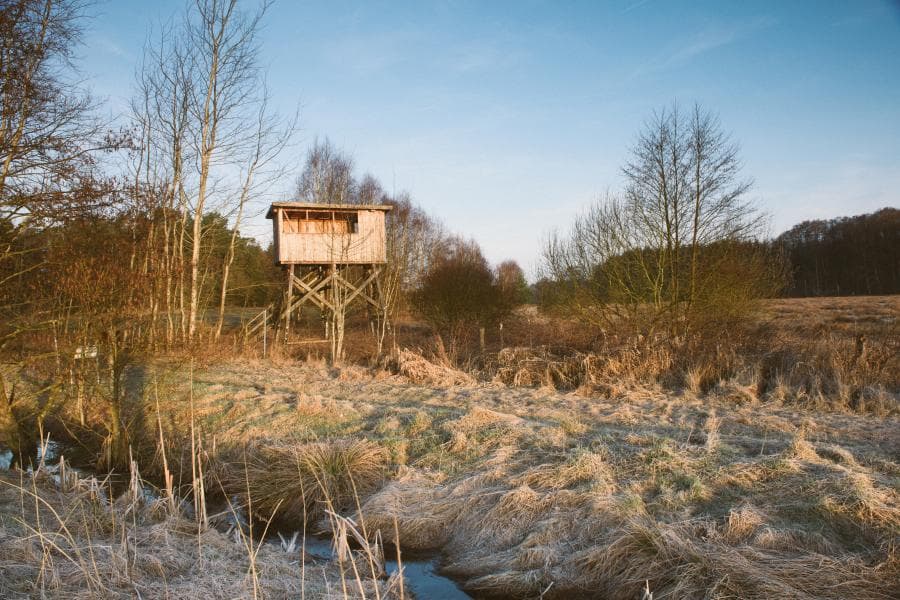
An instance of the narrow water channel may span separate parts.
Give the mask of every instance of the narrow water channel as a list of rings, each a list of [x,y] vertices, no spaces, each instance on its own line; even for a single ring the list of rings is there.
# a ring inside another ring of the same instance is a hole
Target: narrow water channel
[[[406,589],[411,591],[418,600],[461,600],[472,598],[459,588],[451,579],[439,575],[437,571],[438,559],[434,558],[429,559],[425,558],[420,559],[413,556],[405,558],[400,553],[404,571]],[[397,571],[397,560],[386,560],[386,569],[389,575]]]
[[[439,559],[436,555],[416,553],[405,554],[401,549],[401,561],[405,576],[404,580],[405,590],[412,593],[417,600],[472,600],[470,596],[463,591],[449,578],[442,576],[438,573]],[[308,555],[318,559],[329,560],[333,559],[333,552],[331,539],[323,536],[307,536],[305,551]],[[395,550],[390,547],[385,547],[385,569],[388,575],[396,573],[398,569],[398,563]],[[289,535],[284,537],[289,540]],[[276,534],[275,539],[279,540]]]

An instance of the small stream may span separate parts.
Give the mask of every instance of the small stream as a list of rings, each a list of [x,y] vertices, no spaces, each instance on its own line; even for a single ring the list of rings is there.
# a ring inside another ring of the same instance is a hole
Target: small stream
[[[463,591],[449,578],[439,575],[437,571],[438,563],[438,558],[428,558],[418,559],[413,555],[404,559],[401,553],[404,571],[406,589],[411,591],[418,600],[461,600],[472,598]],[[397,560],[386,560],[386,569],[389,575],[397,571]]]
[[[451,579],[438,574],[438,556],[419,553],[404,553],[401,549],[401,559],[405,576],[404,583],[406,591],[411,591],[418,600],[470,600],[471,596],[462,591]],[[306,540],[305,551],[307,555],[317,559],[330,560],[334,558],[331,539],[324,536],[307,536]],[[388,575],[396,573],[398,569],[398,563],[395,551],[390,547],[385,547],[385,569]]]
[[[406,553],[401,550],[401,560],[404,572],[404,585],[406,590],[410,592],[419,600],[471,600],[471,597],[459,588],[454,581],[439,574],[439,558],[438,554],[422,553]],[[325,536],[306,535],[305,550],[307,555],[320,560],[334,560],[331,538]],[[50,442],[46,447],[46,453],[43,457],[48,471],[52,472],[63,449],[57,442]],[[390,547],[385,547],[385,569],[388,575],[395,574],[399,568],[395,550]],[[0,447],[0,470],[10,470],[14,454],[10,450]],[[267,542],[276,545],[281,545],[281,538],[276,534],[267,536]],[[72,468],[80,473],[99,475],[88,468]],[[42,448],[38,446],[35,455],[39,462],[42,457]],[[290,539],[294,533],[289,533],[284,539]],[[144,492],[150,494],[149,489]]]

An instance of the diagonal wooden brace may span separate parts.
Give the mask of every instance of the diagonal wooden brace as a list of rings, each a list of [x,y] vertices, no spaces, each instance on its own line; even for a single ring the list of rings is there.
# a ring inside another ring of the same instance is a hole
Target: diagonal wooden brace
[[[345,287],[351,290],[351,294],[347,298],[344,303],[349,304],[358,296],[360,296],[369,303],[378,309],[382,308],[380,304],[368,294],[363,291],[377,278],[380,273],[380,269],[376,267],[360,285],[353,284],[349,282],[340,275],[335,274],[336,279]]]
[[[291,304],[285,311],[285,315],[300,306],[308,300],[312,299],[318,305],[323,305],[329,309],[334,310],[332,305],[320,292],[334,277],[336,273],[330,273],[328,276],[320,280],[314,287],[310,287],[296,277],[292,280],[292,284],[302,283],[301,289],[306,290],[306,293],[296,301]]]
[[[308,274],[302,278],[293,277],[292,284],[296,287],[300,289],[301,293],[313,293],[308,299],[315,304],[320,310],[324,310],[326,307],[331,308],[331,304],[320,294],[317,293],[313,285],[316,281],[318,275],[312,273],[313,277],[311,279]],[[305,299],[305,297],[299,298],[297,302],[293,303],[292,310],[301,304]]]

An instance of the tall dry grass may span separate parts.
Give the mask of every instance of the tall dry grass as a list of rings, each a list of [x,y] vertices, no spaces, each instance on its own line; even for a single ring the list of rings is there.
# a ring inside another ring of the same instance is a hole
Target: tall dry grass
[[[900,407],[900,298],[889,297],[852,299],[800,299],[769,302],[750,320],[708,324],[676,337],[663,334],[650,337],[611,330],[596,330],[591,338],[582,330],[568,336],[561,318],[528,313],[518,315],[520,320],[545,323],[526,336],[527,323],[508,328],[507,339],[515,344],[528,340],[528,344],[503,348],[485,358],[478,377],[511,386],[544,387],[612,396],[631,387],[651,385],[675,392],[686,391],[699,396],[711,394],[728,396],[737,401],[777,401],[817,409],[896,414]]]
[[[402,574],[385,577],[380,550],[368,543],[351,551],[348,534],[365,543],[366,537],[356,531],[354,523],[336,515],[335,544],[344,549],[333,561],[313,558],[305,553],[305,541],[274,545],[244,526],[226,534],[209,527],[198,532],[193,518],[176,509],[141,478],[134,464],[127,488],[117,497],[107,482],[80,475],[61,458],[57,465],[40,465],[33,472],[11,471],[0,475],[0,597],[143,598],[279,598],[296,597],[330,599],[369,598],[375,599],[402,598]]]

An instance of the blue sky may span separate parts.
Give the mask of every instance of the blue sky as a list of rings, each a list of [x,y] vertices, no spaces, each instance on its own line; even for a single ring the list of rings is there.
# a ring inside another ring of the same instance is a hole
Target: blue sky
[[[529,273],[538,264],[542,242],[553,228],[565,229],[577,213],[603,193],[621,187],[620,169],[639,130],[653,111],[676,101],[686,106],[698,102],[716,113],[741,147],[745,174],[756,182],[750,195],[772,218],[774,234],[802,220],[868,212],[884,206],[900,206],[900,3],[886,0],[760,2],[632,0],[601,2],[307,2],[280,0],[271,7],[264,24],[262,57],[276,105],[287,114],[299,105],[301,116],[298,143],[284,159],[300,168],[307,145],[325,135],[353,156],[360,172],[372,172],[388,189],[405,190],[450,230],[477,239],[492,262],[514,257]],[[184,0],[149,2],[110,0],[100,3],[87,29],[81,64],[85,81],[116,115],[125,111],[142,46],[151,27],[182,9]],[[260,214],[249,221],[247,230],[267,242],[267,223]]]

